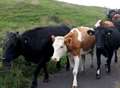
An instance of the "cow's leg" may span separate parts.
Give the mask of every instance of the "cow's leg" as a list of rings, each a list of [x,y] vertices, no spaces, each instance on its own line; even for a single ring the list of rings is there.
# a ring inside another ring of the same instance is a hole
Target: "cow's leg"
[[[109,53],[109,55],[106,62],[107,62],[107,65],[106,72],[109,73],[111,72],[111,65],[110,67],[112,58],[113,55],[113,52],[111,53]]]
[[[47,67],[46,63],[43,68],[44,70],[44,77],[43,82],[48,82],[49,80],[49,76],[47,68]]]
[[[99,79],[101,78],[101,67],[100,69],[101,63],[101,53],[99,52],[102,52],[98,49],[96,49],[97,62],[97,69],[96,74],[96,78]]]
[[[72,87],[75,88],[78,86],[77,83],[77,77],[79,65],[79,59],[80,61],[79,56],[74,56],[74,62],[75,64],[73,70],[73,77],[74,75],[73,83]]]
[[[82,59],[81,64],[81,71],[84,72],[85,70],[85,55],[81,55],[81,61]]]
[[[115,52],[115,63],[119,62],[118,61],[117,53],[117,49],[113,52]]]
[[[74,63],[73,56],[70,54],[68,54],[68,55],[70,66],[72,69],[74,67]]]
[[[91,63],[90,61],[91,64],[90,67],[93,68],[94,67],[93,63],[93,59],[94,53],[93,51],[90,52],[91,56],[91,61],[90,59]]]
[[[70,65],[68,56],[66,56],[67,61],[66,64],[66,71],[69,71],[70,69]]]
[[[37,78],[39,73],[41,69],[44,65],[44,64],[46,64],[41,61],[38,65],[36,69],[35,70],[33,77],[32,84],[31,88],[37,88]]]

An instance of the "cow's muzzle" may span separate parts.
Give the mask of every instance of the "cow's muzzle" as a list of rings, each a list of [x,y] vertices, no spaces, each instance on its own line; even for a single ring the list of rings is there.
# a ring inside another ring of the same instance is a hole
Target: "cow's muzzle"
[[[56,62],[58,62],[57,58],[52,58],[52,62],[58,63]]]

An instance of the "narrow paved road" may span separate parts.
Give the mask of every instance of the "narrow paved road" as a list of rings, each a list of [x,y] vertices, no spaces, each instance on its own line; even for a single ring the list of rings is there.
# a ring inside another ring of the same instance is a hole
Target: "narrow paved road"
[[[78,81],[78,88],[120,88],[120,86],[118,87],[116,86],[120,84],[120,59],[119,61],[116,65],[113,60],[112,63],[112,70],[111,74],[108,75],[105,71],[105,67],[104,66],[105,62],[105,58],[103,56],[102,59],[102,78],[98,80],[95,78],[96,64],[96,59],[94,59],[94,68],[90,68],[89,59],[90,61],[89,56],[90,58],[89,54],[88,57],[86,59],[86,68],[85,73],[81,73],[79,70]],[[41,79],[39,82],[39,87],[37,88],[71,88],[73,75],[72,76],[72,71],[70,71],[66,72],[64,68],[63,70],[53,75],[50,75],[50,82],[48,83],[43,83]]]

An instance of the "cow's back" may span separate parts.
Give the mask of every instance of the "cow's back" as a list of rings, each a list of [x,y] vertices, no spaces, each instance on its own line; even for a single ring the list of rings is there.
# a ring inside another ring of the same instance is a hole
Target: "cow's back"
[[[120,34],[119,30],[115,29],[112,29],[112,33],[111,37],[110,42],[108,40],[108,45],[109,47],[114,49],[114,48],[118,48],[120,45]],[[109,46],[109,45],[110,45],[111,46]]]
[[[43,27],[37,28],[24,32],[21,36],[21,46],[22,54],[27,58],[33,60],[33,58],[37,60],[42,57],[51,57],[53,53],[52,41],[51,36],[52,35],[59,36],[57,35],[63,36],[69,32],[71,30],[66,26],[51,26],[49,27]]]
[[[87,31],[91,28],[83,27],[81,28],[79,28],[80,33],[81,31],[82,36],[81,49],[82,47],[83,51],[86,51],[92,48],[93,46],[94,48],[95,41],[95,37],[93,36],[88,35]]]
[[[74,56],[75,54],[75,56],[80,54],[80,51],[82,51],[86,52],[92,49],[90,48],[93,48],[95,43],[95,37],[93,36],[88,35],[87,32],[90,28],[88,27],[81,27],[77,28],[73,28],[65,37],[65,43],[69,52],[71,52]]]

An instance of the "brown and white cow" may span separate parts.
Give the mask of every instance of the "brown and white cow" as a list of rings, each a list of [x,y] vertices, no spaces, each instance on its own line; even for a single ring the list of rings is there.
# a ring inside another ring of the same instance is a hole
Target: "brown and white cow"
[[[91,29],[92,30],[91,28],[87,27],[80,27],[78,28],[73,28],[67,35],[63,36],[58,36],[56,37],[52,36],[53,40],[54,40],[53,44],[54,52],[52,58],[52,60],[57,62],[58,61],[59,61],[62,56],[66,54],[66,52],[68,53],[70,65],[73,69],[73,75],[74,77],[72,87],[75,88],[77,87],[77,77],[78,71],[80,60],[80,56],[82,57],[81,60],[82,61],[81,66],[81,70],[84,71],[85,65],[85,55],[89,53],[91,51],[93,51],[93,49],[95,42],[95,37],[93,36],[88,35],[87,32],[87,31]],[[91,52],[92,60],[93,58],[93,52]],[[91,61],[92,63],[93,65],[93,60]]]

